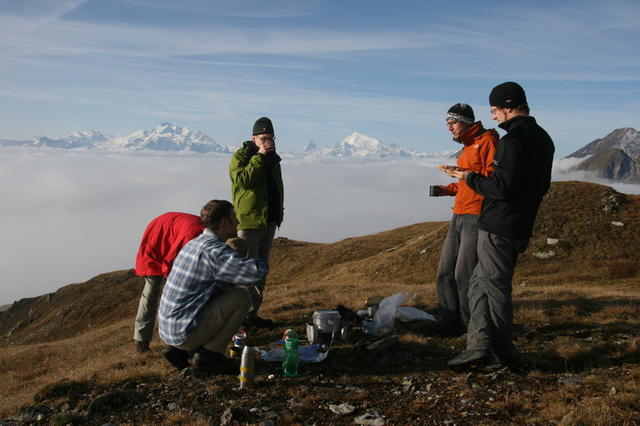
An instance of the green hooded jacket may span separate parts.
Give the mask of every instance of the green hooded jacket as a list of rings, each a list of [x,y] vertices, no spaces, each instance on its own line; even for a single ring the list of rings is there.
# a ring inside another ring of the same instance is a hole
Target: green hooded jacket
[[[266,177],[266,159],[258,153],[255,144],[251,141],[247,141],[232,155],[229,167],[234,208],[239,221],[238,229],[258,229],[267,227],[268,213],[268,185]],[[276,223],[281,226],[284,210],[283,203],[284,195],[280,164],[281,158],[275,153],[272,169],[273,177],[279,192],[279,219]]]

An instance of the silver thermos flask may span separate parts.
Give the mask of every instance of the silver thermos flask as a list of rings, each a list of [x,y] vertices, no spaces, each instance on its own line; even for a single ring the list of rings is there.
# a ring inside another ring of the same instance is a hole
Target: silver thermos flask
[[[240,388],[244,388],[252,386],[254,384],[255,376],[255,368],[256,348],[252,346],[245,345],[242,352],[241,361],[239,380],[240,380]]]

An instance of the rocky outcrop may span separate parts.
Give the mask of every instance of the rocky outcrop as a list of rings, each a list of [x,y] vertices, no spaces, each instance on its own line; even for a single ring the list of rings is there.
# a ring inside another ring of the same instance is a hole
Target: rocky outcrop
[[[595,140],[569,155],[566,157],[572,157],[581,158],[602,153],[603,152],[616,149],[624,152],[636,162],[640,157],[640,133],[632,128],[621,128],[613,131],[606,136]]]
[[[603,138],[597,139],[578,150],[567,156],[567,158],[587,158],[576,166],[571,170],[579,170],[591,172],[597,177],[627,183],[640,183],[640,133],[632,128],[621,128],[613,131]]]
[[[588,158],[573,168],[576,170],[580,170],[592,172],[598,177],[628,183],[636,183],[640,182],[640,172],[637,163],[626,153],[619,149],[610,149],[594,155]]]

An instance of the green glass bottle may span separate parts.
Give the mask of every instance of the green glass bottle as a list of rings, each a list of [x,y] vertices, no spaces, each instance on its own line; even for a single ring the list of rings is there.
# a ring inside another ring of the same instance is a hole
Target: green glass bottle
[[[284,337],[284,348],[285,352],[282,366],[283,370],[284,376],[289,377],[298,377],[298,368],[299,356],[298,347],[299,339],[294,329],[288,329]]]

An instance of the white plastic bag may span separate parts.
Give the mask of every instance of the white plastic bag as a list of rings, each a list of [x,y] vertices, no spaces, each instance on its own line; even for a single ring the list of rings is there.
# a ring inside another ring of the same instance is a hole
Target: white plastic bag
[[[392,333],[394,329],[394,324],[398,308],[406,299],[408,295],[405,293],[398,293],[384,299],[380,302],[379,307],[373,318],[373,324],[371,332],[372,335],[379,336],[387,335]]]
[[[433,315],[414,307],[408,307],[400,306],[397,311],[397,317],[401,322],[424,321],[436,321],[436,319]]]

